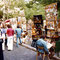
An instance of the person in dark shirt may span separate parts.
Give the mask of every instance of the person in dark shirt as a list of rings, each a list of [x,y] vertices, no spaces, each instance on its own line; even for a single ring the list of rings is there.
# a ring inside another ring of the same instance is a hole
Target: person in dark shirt
[[[45,26],[45,37],[47,34],[47,30],[48,32],[47,26]]]
[[[0,27],[0,60],[4,60],[3,55],[2,45],[3,41],[1,30],[1,25]]]
[[[2,45],[3,41],[2,40],[4,39],[0,39],[0,60],[4,60],[3,55]]]

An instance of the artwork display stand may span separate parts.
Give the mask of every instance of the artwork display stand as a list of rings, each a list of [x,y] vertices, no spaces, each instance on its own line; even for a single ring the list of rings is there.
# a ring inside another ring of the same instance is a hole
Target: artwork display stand
[[[46,20],[46,25],[48,30],[47,35],[49,37],[51,37],[55,35],[57,24],[57,3],[53,3],[51,4],[46,6],[45,8]]]

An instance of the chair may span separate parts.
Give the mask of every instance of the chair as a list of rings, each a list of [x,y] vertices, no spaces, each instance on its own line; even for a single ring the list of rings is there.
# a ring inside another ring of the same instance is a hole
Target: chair
[[[45,54],[42,54],[42,53],[38,51],[38,49],[42,49],[43,51],[44,47],[38,46],[37,47],[37,51],[36,60],[38,60],[38,57],[41,53],[43,60],[44,60]]]

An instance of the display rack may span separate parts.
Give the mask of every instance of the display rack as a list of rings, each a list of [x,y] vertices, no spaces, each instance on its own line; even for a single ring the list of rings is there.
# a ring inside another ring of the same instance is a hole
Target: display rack
[[[48,30],[47,35],[49,37],[51,37],[55,35],[55,33],[57,22],[57,3],[53,3],[51,4],[46,6],[45,8],[46,20],[46,25]]]
[[[43,24],[42,15],[35,15],[33,16],[34,28],[35,32],[35,36],[32,36],[34,39],[35,37],[38,38],[42,35],[42,31],[41,28]],[[33,34],[32,33],[32,35],[33,35]]]

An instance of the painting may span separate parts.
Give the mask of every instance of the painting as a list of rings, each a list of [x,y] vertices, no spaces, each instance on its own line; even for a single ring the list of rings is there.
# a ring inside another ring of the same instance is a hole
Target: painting
[[[54,22],[52,21],[48,21],[47,24],[47,28],[50,29],[54,29]]]

